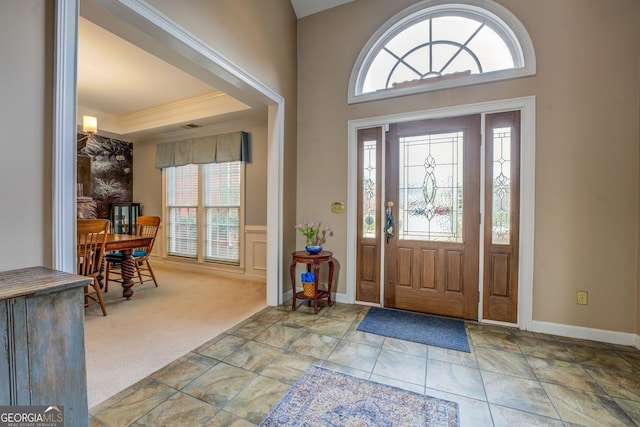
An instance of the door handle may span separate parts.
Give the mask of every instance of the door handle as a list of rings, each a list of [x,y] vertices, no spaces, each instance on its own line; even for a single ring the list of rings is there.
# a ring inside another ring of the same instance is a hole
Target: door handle
[[[387,245],[389,243],[389,239],[395,236],[394,221],[392,210],[394,204],[392,201],[388,201],[387,204],[386,211],[385,209],[386,214],[385,229],[384,229],[386,241]]]

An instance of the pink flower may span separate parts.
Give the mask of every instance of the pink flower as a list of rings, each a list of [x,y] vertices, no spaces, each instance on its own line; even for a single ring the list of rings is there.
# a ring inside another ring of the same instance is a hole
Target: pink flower
[[[321,233],[320,230],[321,221],[315,221],[309,222],[305,219],[302,224],[295,224],[295,229],[300,231],[301,234],[306,237],[307,242],[307,246],[314,245],[320,245],[325,242],[326,237],[326,233],[330,231],[330,227],[325,227]]]

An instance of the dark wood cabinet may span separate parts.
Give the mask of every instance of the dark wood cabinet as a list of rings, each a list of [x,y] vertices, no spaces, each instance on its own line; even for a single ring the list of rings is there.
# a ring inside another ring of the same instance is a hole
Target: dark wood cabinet
[[[112,233],[117,234],[136,234],[137,222],[137,218],[141,213],[141,205],[138,203],[121,203],[116,204],[112,204],[110,213],[111,229]]]
[[[23,406],[45,406],[54,405],[64,407],[64,426],[86,426],[88,422],[88,412],[85,357],[83,287],[90,282],[90,278],[39,267],[0,272],[0,330],[4,332],[0,336],[0,405]]]

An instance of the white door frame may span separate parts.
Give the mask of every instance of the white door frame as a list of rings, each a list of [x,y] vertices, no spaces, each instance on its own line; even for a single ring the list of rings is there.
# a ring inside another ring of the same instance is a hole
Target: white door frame
[[[267,274],[266,301],[268,305],[277,305],[282,302],[283,289],[282,248],[282,226],[284,139],[284,98],[280,95],[228,60],[217,51],[203,42],[142,0],[89,0],[92,4],[103,8],[124,22],[134,23],[135,27],[151,37],[158,38],[176,54],[202,68],[205,75],[220,82],[227,91],[232,91],[242,99],[266,109],[268,117],[267,210]],[[76,137],[77,61],[77,32],[80,0],[56,0],[54,87],[52,212],[53,268],[69,272],[75,272],[76,182],[76,149],[74,141]]]
[[[532,324],[534,232],[535,196],[535,97],[531,96],[450,107],[352,120],[348,121],[348,191],[347,196],[348,206],[352,206],[347,215],[347,257],[346,264],[347,302],[355,302],[357,241],[357,159],[357,129],[388,125],[393,123],[488,113],[521,110],[521,138],[520,171],[521,175],[520,192],[520,233],[518,295],[518,327],[525,330],[531,330]],[[478,320],[488,322],[482,319],[482,304],[479,303]],[[480,301],[482,301],[482,282],[479,281]],[[380,283],[381,289],[384,283]]]

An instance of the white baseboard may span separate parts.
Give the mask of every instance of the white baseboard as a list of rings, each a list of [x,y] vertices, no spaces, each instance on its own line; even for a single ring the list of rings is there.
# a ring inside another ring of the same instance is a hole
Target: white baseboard
[[[637,334],[590,328],[578,326],[553,323],[533,320],[532,323],[532,331],[537,332],[568,337],[591,340],[615,344],[634,346],[640,350],[640,338]]]

